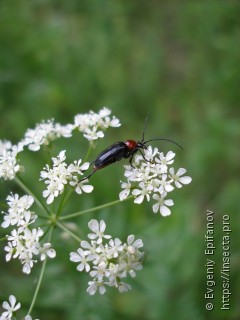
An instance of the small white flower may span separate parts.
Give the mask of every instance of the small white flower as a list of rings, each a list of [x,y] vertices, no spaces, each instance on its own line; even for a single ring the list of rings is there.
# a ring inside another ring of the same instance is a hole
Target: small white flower
[[[92,240],[98,239],[97,240],[97,244],[103,243],[102,242],[102,238],[109,239],[112,237],[109,235],[105,235],[104,232],[106,228],[106,225],[104,221],[102,220],[101,219],[100,224],[97,220],[93,219],[88,223],[89,230],[90,229],[93,233],[88,234],[88,238]]]
[[[15,251],[15,247],[10,241],[7,246],[4,247],[4,249],[7,253],[5,257],[6,261],[7,262],[11,260],[13,256],[15,259],[15,254],[14,256]]]
[[[93,191],[94,187],[91,185],[85,184],[88,183],[88,179],[82,180],[84,181],[78,181],[80,180],[76,177],[74,177],[74,179],[69,183],[70,185],[71,186],[75,188],[76,193],[81,194],[83,193],[81,192],[90,193]]]
[[[109,259],[113,258],[117,258],[122,251],[123,250],[123,246],[121,240],[117,238],[115,239],[110,239],[109,243],[109,247],[107,251],[107,255]]]
[[[142,247],[143,247],[143,243],[141,239],[139,239],[135,240],[135,236],[133,235],[129,235],[127,239],[127,245],[128,245],[127,249],[130,254],[135,254],[137,250],[138,249]]]
[[[158,191],[161,195],[164,192],[171,192],[174,188],[170,183],[173,181],[171,180],[167,180],[168,177],[167,174],[163,174],[161,180],[157,180],[159,181],[159,186]]]
[[[90,244],[88,241],[83,240],[82,242],[81,240],[81,244],[80,244],[83,249],[85,249],[84,251],[85,255],[89,255],[90,256],[94,258],[92,259],[96,259],[98,256],[98,254],[96,252],[97,248],[97,244],[93,241],[92,240]]]
[[[137,197],[135,198],[134,203],[135,203],[139,204],[143,202],[143,201],[146,196],[147,201],[151,200],[150,199],[150,195],[153,189],[153,186],[150,184],[145,184],[144,182],[140,182],[139,187],[142,189],[134,189],[132,193],[132,194]]]
[[[145,155],[144,155],[147,160],[150,161],[154,161],[154,158],[157,156],[159,152],[157,148],[152,148],[152,146],[148,146],[146,150],[145,148]],[[142,159],[143,161],[143,158],[141,155]]]
[[[79,271],[83,271],[85,269],[86,272],[89,272],[90,270],[90,266],[88,262],[93,260],[94,258],[95,257],[86,254],[86,252],[80,248],[77,251],[77,253],[73,252],[70,253],[70,260],[74,262],[80,262],[78,266],[77,265],[77,270]]]
[[[173,200],[170,199],[166,200],[165,201],[166,192],[164,192],[160,197],[158,194],[154,194],[152,198],[158,202],[153,205],[153,212],[155,213],[159,212],[157,211],[159,210],[162,216],[167,216],[171,214],[171,212],[168,206],[173,206],[174,204]]]
[[[170,176],[173,180],[177,188],[181,188],[182,186],[182,184],[189,184],[192,180],[192,178],[188,176],[181,177],[182,175],[186,173],[186,169],[182,168],[178,169],[178,170],[175,175],[174,170],[174,168],[170,168],[169,171]]]
[[[89,168],[89,162],[87,162],[83,163],[80,167],[80,165],[82,161],[81,158],[80,160],[76,160],[71,164],[68,166],[68,171],[73,174],[75,173],[80,175]]]
[[[166,155],[165,157],[163,153],[160,153],[159,156],[159,161],[156,157],[156,161],[160,163],[162,168],[161,168],[163,173],[166,173],[167,171],[168,166],[174,162],[173,158],[175,157],[175,153],[171,151],[169,151]]]
[[[131,290],[131,285],[128,284],[123,282],[119,282],[118,285],[118,289],[120,293],[129,292],[127,291]]]
[[[13,313],[19,309],[20,309],[21,305],[20,302],[16,304],[16,297],[14,295],[10,295],[9,298],[9,303],[8,301],[4,301],[2,305],[3,309],[7,310],[8,311],[4,311],[1,316],[2,319],[11,319],[13,315]]]
[[[98,289],[101,295],[105,293],[106,291],[106,289],[103,282],[99,281],[97,281],[93,280],[95,281],[90,281],[88,282],[89,288],[88,286],[87,291],[90,295],[94,295],[95,294]]]
[[[121,186],[123,190],[119,193],[119,199],[122,201],[127,198],[130,193],[131,189],[131,185],[132,186],[130,182],[127,183],[123,182],[122,181]]]
[[[110,272],[109,271],[107,268],[108,264],[107,261],[100,261],[98,264],[93,266],[93,270],[89,273],[91,277],[92,277],[98,281],[102,281],[104,277],[109,277]]]
[[[56,251],[52,248],[51,243],[46,243],[40,248],[39,249],[40,259],[41,261],[45,260],[47,256],[50,258],[55,258],[56,254]]]
[[[102,119],[109,116],[111,114],[111,110],[106,107],[104,107],[99,111],[99,115],[101,119]]]

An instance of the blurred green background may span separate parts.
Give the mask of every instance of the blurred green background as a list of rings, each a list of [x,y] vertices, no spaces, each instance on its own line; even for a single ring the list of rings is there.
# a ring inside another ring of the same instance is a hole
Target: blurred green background
[[[240,111],[240,6],[239,1],[208,1],[104,0],[100,1],[86,0],[18,0],[1,0],[0,7],[0,137],[16,143],[23,137],[26,130],[42,120],[52,118],[61,123],[71,123],[75,114],[98,110],[106,104],[123,124],[119,129],[109,129],[104,139],[99,142],[89,158],[93,159],[104,148],[115,141],[129,139],[140,139],[145,118],[149,114],[146,138],[165,137],[175,140],[184,146],[183,151],[167,143],[155,143],[165,152],[171,149],[177,153],[175,167],[186,167],[193,180],[191,184],[173,193],[174,205],[171,216],[166,219],[152,213],[151,204],[135,205],[129,202],[73,220],[77,225],[83,238],[87,233],[87,223],[92,217],[105,219],[111,234],[124,240],[127,235],[132,233],[143,239],[147,256],[144,268],[130,282],[133,288],[129,293],[120,294],[111,289],[103,296],[98,295],[91,297],[85,292],[88,278],[75,271],[76,265],[69,262],[69,252],[75,251],[78,246],[74,240],[64,240],[55,233],[54,245],[57,251],[57,259],[48,263],[45,277],[33,315],[41,319],[90,319],[143,319],[147,320],[168,319],[240,319],[239,234]],[[27,312],[40,270],[37,265],[30,276],[23,276],[18,262],[4,263],[3,244],[1,242],[0,301],[6,300],[13,293],[22,304],[23,311]],[[69,213],[117,199],[120,188],[119,180],[123,178],[123,161],[99,172],[91,178],[95,188],[95,193],[83,197],[75,196],[67,209]],[[215,262],[214,311],[206,311],[206,271],[205,240],[207,210],[214,210],[215,255],[211,257]],[[230,311],[221,311],[222,299],[222,218],[225,213],[230,216],[231,230],[231,292]],[[35,153],[26,152],[21,159],[28,169],[23,177],[36,193],[41,194],[43,183],[38,183],[39,173],[45,163],[44,152]],[[55,156],[60,149],[67,149],[67,155],[72,160],[85,155],[87,144],[79,133],[71,139],[55,141],[53,152]],[[1,200],[5,199],[10,191],[24,193],[12,182],[8,183],[1,181]],[[1,230],[2,237],[6,230]]]

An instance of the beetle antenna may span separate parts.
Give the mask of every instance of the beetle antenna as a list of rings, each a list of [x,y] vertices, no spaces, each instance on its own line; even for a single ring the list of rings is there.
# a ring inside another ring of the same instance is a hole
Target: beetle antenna
[[[145,120],[144,127],[142,135],[142,141],[140,142],[144,143],[145,134],[147,122],[149,115],[149,113],[148,113]]]
[[[149,142],[152,141],[160,140],[165,141],[171,142],[172,143],[176,145],[183,150],[183,147],[181,145],[174,141],[170,139],[164,138],[158,138],[154,139],[151,139],[143,142],[143,146],[144,145]]]

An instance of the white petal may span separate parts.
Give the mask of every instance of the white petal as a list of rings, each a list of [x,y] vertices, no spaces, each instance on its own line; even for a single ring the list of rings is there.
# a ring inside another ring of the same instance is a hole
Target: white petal
[[[50,194],[47,200],[47,204],[51,204],[54,200],[54,195],[52,194]]]
[[[56,251],[52,248],[47,251],[47,255],[51,258],[55,258],[56,254]]]
[[[81,242],[81,247],[87,249],[89,249],[93,247],[89,244],[90,243],[84,240],[82,241]]]
[[[185,184],[189,184],[192,180],[192,178],[188,176],[184,176],[186,177],[182,177],[178,180],[182,183]]]
[[[105,293],[106,289],[103,285],[99,287],[99,292],[101,295]]]
[[[169,208],[163,205],[163,206],[160,207],[160,212],[162,216],[167,216],[171,214],[171,212]]]
[[[144,198],[144,197],[145,196],[141,195],[135,199],[134,202],[134,203],[141,204],[143,202]]]
[[[85,264],[81,263],[77,266],[77,270],[80,271],[82,271],[84,269],[84,265]]]
[[[173,206],[174,204],[173,200],[171,199],[167,199],[169,200],[165,200],[164,203],[166,206]]]
[[[183,168],[179,168],[176,174],[178,176],[179,176],[183,175],[186,171],[187,170]]]
[[[88,289],[87,287],[87,291],[90,295],[94,295],[96,293],[97,287],[97,285],[93,282],[91,281],[88,283],[89,285]]]
[[[1,224],[2,228],[6,228],[10,225],[10,221],[8,220],[6,220]]]
[[[91,163],[87,162],[83,164],[83,165],[79,168],[84,171],[88,169],[90,164]]]
[[[137,189],[134,189],[132,193],[132,194],[136,196],[137,195],[141,194],[141,190]]]
[[[93,231],[94,232],[98,232],[99,230],[99,224],[97,220],[96,219],[92,219],[88,224],[89,229]]]
[[[127,198],[130,192],[130,190],[124,190],[119,193],[119,197],[120,201],[122,201]]]
[[[129,244],[130,246],[133,242],[135,237],[133,236],[135,235],[129,235],[127,239],[128,246]]]
[[[6,301],[4,301],[2,305],[3,308],[7,310],[11,307],[10,306],[8,302]]]
[[[102,219],[100,222],[100,231],[103,233],[105,231],[106,227],[106,225],[104,221]]]
[[[166,156],[167,161],[172,160],[170,159],[174,158],[175,154],[174,152],[170,151],[169,151]]]
[[[174,188],[172,185],[168,184],[165,186],[165,190],[168,192],[171,192]]]
[[[136,248],[140,248],[143,247],[143,241],[141,239],[137,239],[134,243],[134,245]]]
[[[70,255],[70,261],[77,262],[81,261],[81,257],[76,253],[75,252],[71,252]]]
[[[91,185],[82,185],[82,190],[86,193],[91,193],[93,191],[94,187]]]
[[[50,172],[42,171],[40,172],[40,176],[42,179],[46,179],[48,177],[49,173]]]
[[[175,184],[177,188],[182,188],[182,185],[178,182],[180,181],[175,181]]]
[[[152,208],[153,208],[153,212],[156,213],[157,213],[157,212],[159,209],[159,203],[155,203],[157,204],[154,204]]]
[[[42,194],[44,198],[48,197],[50,192],[48,189],[46,190],[44,190]]]
[[[10,295],[9,300],[10,304],[12,307],[15,306],[16,301],[16,297],[14,295]]]

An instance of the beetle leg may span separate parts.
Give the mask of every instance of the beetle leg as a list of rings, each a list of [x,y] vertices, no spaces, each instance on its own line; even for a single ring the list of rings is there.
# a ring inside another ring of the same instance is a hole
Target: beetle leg
[[[152,161],[151,160],[147,160],[144,155],[141,149],[138,149],[142,156],[145,161],[148,162],[152,163]]]
[[[78,181],[78,183],[83,181],[91,177],[98,169],[99,168],[95,168],[90,174],[83,178]]]
[[[133,157],[134,154],[131,154],[129,161],[130,164],[132,168],[135,168],[132,163]]]
[[[149,162],[145,157],[141,149],[137,150],[140,152],[142,156],[145,161]]]

